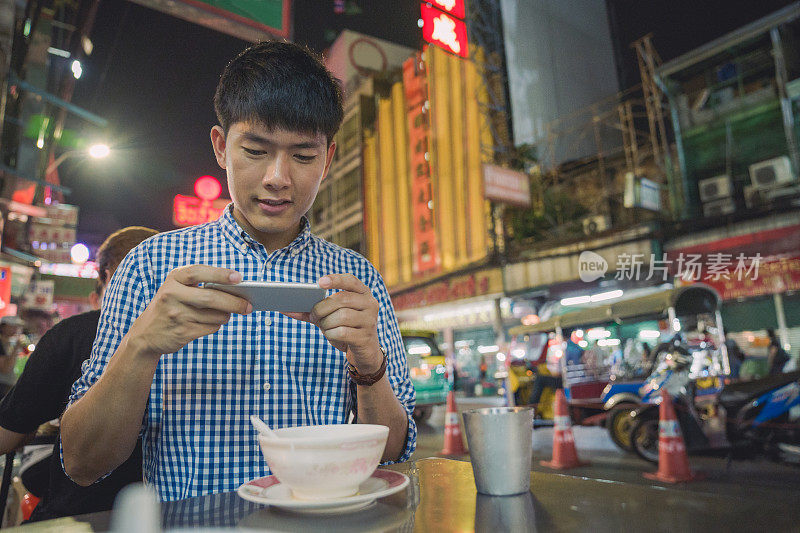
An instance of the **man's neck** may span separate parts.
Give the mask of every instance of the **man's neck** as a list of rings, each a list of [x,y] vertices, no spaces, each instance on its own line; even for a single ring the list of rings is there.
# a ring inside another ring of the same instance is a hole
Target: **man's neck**
[[[239,226],[252,238],[264,246],[268,254],[285,247],[292,243],[300,233],[302,226],[302,221],[299,222],[295,231],[290,234],[271,234],[260,232],[251,226],[234,208],[232,211],[232,216]]]

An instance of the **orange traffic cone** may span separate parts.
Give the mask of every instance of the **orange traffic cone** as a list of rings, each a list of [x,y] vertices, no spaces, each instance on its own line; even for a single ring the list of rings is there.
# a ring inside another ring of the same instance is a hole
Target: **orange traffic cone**
[[[655,473],[643,473],[644,477],[650,479],[668,483],[675,483],[694,480],[703,477],[691,470],[688,461],[688,456],[670,395],[663,389],[661,395],[662,400],[659,409],[659,470]]]
[[[458,413],[456,408],[454,391],[452,389],[448,392],[445,418],[444,445],[440,455],[463,455],[468,453],[463,443],[462,434],[460,427]]]
[[[578,459],[576,451],[571,423],[566,400],[563,389],[558,389],[556,393],[554,424],[553,451],[553,457],[552,461],[541,461],[541,465],[551,468],[561,470],[589,464]]]

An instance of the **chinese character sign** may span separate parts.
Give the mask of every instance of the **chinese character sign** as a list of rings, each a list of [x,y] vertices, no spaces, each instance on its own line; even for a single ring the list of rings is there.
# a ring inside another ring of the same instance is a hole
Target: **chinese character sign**
[[[418,53],[403,63],[403,81],[407,109],[410,149],[410,158],[413,242],[413,272],[418,273],[430,271],[438,267],[438,249],[435,229],[432,196],[429,142],[429,116],[427,86],[424,63]]]
[[[180,195],[176,195],[173,204],[173,222],[177,227],[182,227],[210,222],[218,219],[224,209],[228,204],[230,200],[224,199],[218,199],[213,201],[203,200],[196,197]]]
[[[468,57],[468,45],[466,23],[425,4],[421,4],[421,16],[423,23],[423,38],[425,41],[435,45],[451,53],[464,57]]]
[[[465,0],[429,0],[429,3],[450,14],[459,19],[464,19],[465,15]]]

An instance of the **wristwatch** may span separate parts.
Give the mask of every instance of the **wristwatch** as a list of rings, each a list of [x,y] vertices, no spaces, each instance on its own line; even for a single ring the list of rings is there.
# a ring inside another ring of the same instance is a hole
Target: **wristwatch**
[[[381,346],[381,350],[383,354],[383,359],[380,367],[376,372],[366,375],[358,373],[354,366],[347,362],[347,369],[351,379],[358,385],[367,386],[371,386],[380,380],[385,373],[387,366],[388,358],[385,351]]]

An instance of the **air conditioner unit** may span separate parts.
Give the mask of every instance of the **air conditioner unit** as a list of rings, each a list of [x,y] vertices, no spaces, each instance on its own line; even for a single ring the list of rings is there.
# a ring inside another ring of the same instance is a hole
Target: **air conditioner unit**
[[[728,175],[719,175],[711,178],[700,180],[698,185],[700,198],[702,202],[707,202],[732,197],[732,186],[731,181]]]
[[[752,185],[762,189],[774,187],[793,182],[795,177],[792,171],[790,162],[788,156],[782,156],[750,165],[749,169]]]
[[[602,215],[593,215],[582,218],[583,231],[585,235],[590,236],[600,233],[610,228],[610,220],[608,216]]]
[[[724,198],[722,199],[708,202],[703,205],[703,212],[705,217],[712,217],[721,216],[733,213],[736,211],[736,205],[733,198]]]

